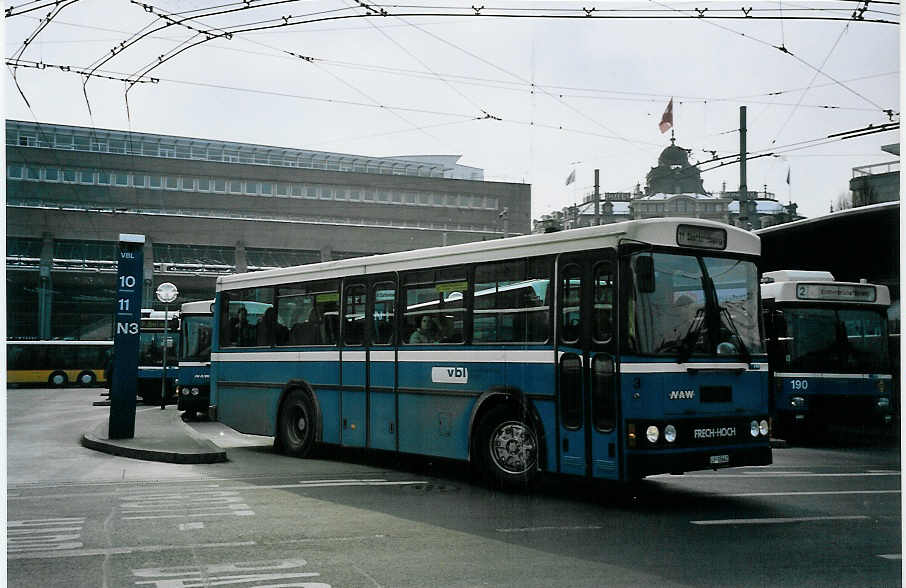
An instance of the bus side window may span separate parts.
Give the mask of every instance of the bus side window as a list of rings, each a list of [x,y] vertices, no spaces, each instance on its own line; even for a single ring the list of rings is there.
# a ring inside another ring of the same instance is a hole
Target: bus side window
[[[356,346],[364,344],[365,325],[366,293],[365,285],[355,284],[347,287],[345,291],[343,335],[344,344],[350,346]]]
[[[613,332],[613,276],[610,262],[603,262],[595,265],[593,331],[595,341],[605,343],[611,340]]]
[[[571,343],[578,341],[580,333],[580,324],[579,320],[580,314],[581,271],[579,265],[571,264],[562,270],[561,283],[560,338],[562,342]]]
[[[394,327],[394,313],[396,293],[395,286],[392,282],[382,282],[374,285],[373,290],[374,303],[372,321],[372,343],[376,345],[388,345],[393,343]]]

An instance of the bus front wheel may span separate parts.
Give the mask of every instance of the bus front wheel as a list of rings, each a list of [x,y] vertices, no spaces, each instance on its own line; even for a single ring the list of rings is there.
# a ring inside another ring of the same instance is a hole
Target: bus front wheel
[[[48,383],[53,386],[58,387],[63,386],[68,383],[68,378],[65,372],[59,371],[53,371],[48,378]]]
[[[300,390],[293,390],[287,397],[283,403],[280,412],[279,424],[280,442],[283,452],[293,457],[305,457],[310,453],[314,445],[315,437],[314,409],[311,400],[307,394]]]
[[[519,414],[509,406],[502,405],[489,411],[481,420],[478,427],[478,455],[482,469],[489,481],[496,486],[510,490],[520,490],[528,488],[537,477],[539,449],[538,436],[528,418]]]

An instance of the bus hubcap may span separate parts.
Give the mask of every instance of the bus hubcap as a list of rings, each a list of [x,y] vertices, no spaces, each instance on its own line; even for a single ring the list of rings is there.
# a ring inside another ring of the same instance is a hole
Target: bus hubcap
[[[521,423],[515,422],[506,422],[498,426],[491,436],[491,445],[490,450],[492,459],[497,467],[511,474],[521,474],[527,472],[534,465],[537,446],[533,432]]]

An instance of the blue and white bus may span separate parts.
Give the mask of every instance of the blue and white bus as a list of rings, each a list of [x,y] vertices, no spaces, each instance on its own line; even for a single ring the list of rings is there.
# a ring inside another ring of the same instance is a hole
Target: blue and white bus
[[[811,429],[829,424],[858,425],[891,423],[892,370],[888,349],[887,310],[891,302],[887,286],[864,283],[837,282],[829,271],[782,270],[763,273],[761,291],[771,371],[772,409],[778,434],[798,438]]]
[[[212,339],[212,318],[213,300],[188,302],[181,305],[180,314],[179,348],[178,359],[178,374],[176,383],[177,409],[184,411],[190,419],[200,412],[206,414],[209,406],[210,390],[210,364]]]
[[[771,463],[768,412],[768,367],[761,336],[759,313],[758,237],[743,230],[710,221],[674,218],[646,220],[218,277],[215,307],[211,410],[220,421],[244,433],[275,436],[276,445],[289,455],[306,456],[315,444],[357,447],[466,460],[481,468],[492,483],[518,488],[545,472],[624,481],[655,474]]]
[[[179,333],[179,311],[160,311],[149,309],[142,309],[141,314],[137,386],[137,395],[145,404],[161,402],[162,382],[164,375],[164,356],[166,352],[165,400],[172,400],[175,394],[175,384],[178,372],[178,363],[177,352]]]

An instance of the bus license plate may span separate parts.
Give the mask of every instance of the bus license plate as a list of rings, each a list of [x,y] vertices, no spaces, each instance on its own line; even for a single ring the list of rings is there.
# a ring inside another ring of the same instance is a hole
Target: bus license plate
[[[716,465],[725,464],[729,463],[729,455],[712,455],[709,459],[711,465]]]

